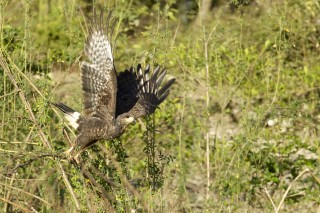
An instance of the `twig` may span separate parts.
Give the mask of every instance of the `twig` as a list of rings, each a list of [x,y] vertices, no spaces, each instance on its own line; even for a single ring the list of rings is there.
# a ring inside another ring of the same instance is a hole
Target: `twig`
[[[276,50],[279,61],[277,65],[277,79],[275,87],[275,90],[273,95],[272,100],[269,106],[264,115],[266,116],[267,115],[271,112],[272,108],[272,107],[276,101],[278,95],[280,82],[281,76],[282,75],[280,75],[283,68],[283,60],[281,56],[281,46],[280,44],[278,49],[277,47]],[[279,29],[283,29],[281,25],[281,23],[279,23]],[[278,41],[281,42],[281,39]],[[281,68],[280,66],[281,64]]]
[[[274,203],[266,187],[262,188],[266,191],[265,192],[267,195],[269,199],[270,200],[273,207],[276,212],[277,210],[277,208]]]
[[[23,103],[30,118],[33,122],[36,127],[40,137],[45,147],[50,148],[48,149],[52,150],[52,148],[49,142],[37,121],[33,113],[32,109],[23,92],[19,92],[18,95],[19,93],[20,98]],[[10,79],[16,90],[20,90],[20,88],[17,82],[11,72],[10,68],[9,68],[7,63],[4,59],[3,53],[4,52],[0,51],[0,64]],[[80,205],[75,195],[63,168],[61,163],[58,161],[57,163],[59,167],[63,177],[63,179],[66,185],[69,192],[72,196],[72,197],[77,209],[80,210]],[[16,67],[14,63],[8,58],[9,61],[14,64],[14,65],[16,69],[20,73],[22,73],[18,67]],[[44,98],[40,91],[36,90],[40,95]],[[30,80],[29,83],[34,86],[31,82]],[[25,74],[24,77],[26,77]]]
[[[51,204],[45,200],[41,198],[40,197],[25,191],[15,187],[11,186],[1,183],[0,184],[1,185],[2,185],[6,187],[9,187],[15,190],[19,191],[35,198],[50,206],[52,206],[52,204]]]
[[[309,171],[310,173],[317,182],[319,185],[320,183],[320,179],[311,171]]]
[[[110,154],[109,150],[108,150],[102,145],[98,143],[99,148],[103,149],[102,150],[108,157],[113,163],[115,167],[120,174],[119,175],[122,184],[127,187],[128,190],[139,200],[141,204],[144,209],[144,212],[152,212],[148,207],[146,202],[144,200],[140,194],[135,188],[128,180],[123,174],[122,171],[121,167],[117,161],[116,161],[115,157]]]
[[[71,139],[70,138],[70,137],[65,129],[63,129],[63,133],[65,137],[69,143],[70,147],[71,146],[75,145],[73,144]],[[73,134],[74,134],[74,133],[73,132]]]
[[[287,196],[287,195],[295,182],[303,175],[306,173],[310,172],[310,171],[308,168],[306,169],[299,174],[290,184],[284,194],[278,206],[275,211],[277,213],[278,213],[283,204],[285,199]]]
[[[0,200],[1,200],[6,203],[10,204],[24,211],[24,212],[31,213],[32,213],[32,211],[24,207],[23,207],[20,205],[4,198],[0,198]]]
[[[37,156],[26,161],[27,162],[17,164],[9,173],[6,174],[9,176],[11,176],[14,172],[20,168],[23,168],[29,165],[35,161],[42,158],[49,157],[56,157],[61,159],[62,158],[66,158],[61,156],[63,155],[59,154],[42,154],[38,156]]]
[[[14,153],[18,153],[18,151],[10,150],[0,149],[1,152]]]
[[[180,19],[179,19],[176,30],[175,31],[172,41],[171,46],[172,48],[174,45],[174,43],[176,39],[176,35],[177,36],[180,25]]]
[[[30,129],[30,130],[28,134],[25,139],[25,142],[29,141],[30,138],[35,127],[34,124]],[[13,184],[16,179],[15,180],[16,173],[12,173],[14,174],[11,174],[9,186],[12,187]],[[9,200],[10,200],[11,195],[12,191],[12,188],[9,188],[7,192],[7,194],[6,199]],[[10,206],[6,205],[5,207],[6,211],[8,211],[8,207]],[[20,161],[20,160],[19,158],[17,163],[21,162]],[[24,144],[24,147],[23,150],[26,146],[26,144]]]
[[[109,212],[115,212],[114,208],[112,206],[109,201],[115,201],[115,198],[109,193],[98,183],[96,181],[92,175],[89,171],[85,169],[85,166],[81,165],[80,164],[81,169],[81,173],[85,176],[84,177],[88,178],[93,185],[100,190],[101,193],[100,193],[107,207]]]
[[[63,178],[65,184],[75,203],[76,205],[76,207],[79,211],[80,209],[80,205],[76,197],[71,185],[65,172],[63,168],[61,163],[58,160],[58,165],[61,171]]]
[[[0,99],[5,98],[3,97],[9,96],[16,93],[20,92],[20,90],[15,90],[11,92],[4,95],[0,96]]]
[[[43,178],[18,178],[8,177],[2,174],[0,174],[0,177],[2,177],[9,180],[14,179],[12,180],[21,181],[27,181],[25,182],[30,181],[44,181],[47,179]]]
[[[109,184],[114,187],[115,185],[116,187],[116,183],[108,178],[107,178],[105,174],[104,174],[98,169],[94,166],[92,165],[89,166],[90,170],[93,170],[94,173],[103,179]]]
[[[205,60],[206,80],[206,111],[207,115],[206,128],[206,155],[205,153],[206,159],[206,170],[207,180],[206,193],[206,197],[207,205],[210,198],[210,183],[211,185],[210,176],[210,136],[209,138],[210,130],[209,132],[210,119],[209,121],[210,115],[209,111],[210,103],[210,84],[209,67],[208,48],[209,42],[213,33],[215,29],[215,27],[213,27],[208,37],[206,37],[206,33],[204,25],[203,27],[203,36]]]
[[[0,139],[0,144],[11,144],[9,145],[14,144],[25,144],[32,145],[36,145],[39,143],[32,142],[28,142],[16,141],[10,142],[3,139]]]

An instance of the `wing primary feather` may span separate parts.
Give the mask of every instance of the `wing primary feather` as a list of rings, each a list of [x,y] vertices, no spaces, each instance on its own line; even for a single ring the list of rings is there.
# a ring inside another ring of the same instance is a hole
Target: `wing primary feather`
[[[131,67],[129,72],[119,75],[118,93],[121,94],[118,99],[117,105],[119,109],[117,114],[118,116],[122,113],[126,112],[132,115],[136,119],[140,117],[152,114],[161,103],[166,99],[170,92],[169,88],[171,87],[175,80],[176,79],[172,79],[165,83],[161,87],[161,85],[166,74],[166,69],[161,69],[159,65],[154,69],[153,73],[149,75],[150,71],[150,67],[148,64],[142,71],[141,64],[138,64],[136,68]],[[130,94],[124,91],[132,91]]]
[[[151,84],[150,85],[150,92],[155,94],[156,93],[155,84],[153,83]]]
[[[110,41],[112,41],[113,33],[114,33],[114,29],[116,25],[117,21],[118,23],[119,18],[116,18],[113,22],[111,29],[110,36]]]
[[[151,93],[155,93],[155,80],[154,82],[155,77],[153,76],[157,75],[157,71],[156,73],[157,70],[155,70],[153,74],[152,73],[151,78],[149,77],[150,67],[148,63],[145,74],[146,75],[148,76],[146,77],[148,82],[150,83],[148,83],[149,87],[149,92]]]
[[[95,24],[96,14],[96,10],[97,9],[93,8],[93,16],[91,22],[94,24]],[[94,26],[94,25],[93,25],[93,26]]]
[[[93,27],[97,28],[98,27],[98,23],[96,9],[93,9]]]
[[[104,15],[103,9],[101,9],[100,16],[99,25],[99,29],[103,29],[102,24],[103,26],[103,13]]]
[[[141,65],[142,64],[138,64],[137,68],[138,78],[138,79],[142,80],[140,79],[143,79],[143,75]]]
[[[113,11],[114,10],[110,10],[110,11],[107,18],[106,23],[106,35],[108,35],[109,30],[109,26],[111,18]]]
[[[145,73],[144,71],[146,81],[149,81],[150,79],[149,72],[150,74],[150,66],[148,63],[145,69]]]
[[[147,91],[148,90],[148,86],[149,74],[148,76],[149,71],[146,69],[145,68],[144,73],[142,70],[141,72],[143,72],[142,76],[143,77],[144,85],[147,84],[146,87]]]
[[[150,81],[147,81],[146,86],[146,92],[149,93],[150,93]]]
[[[162,82],[164,77],[165,77],[166,74],[166,70],[165,69],[158,75],[160,76],[156,79],[155,80],[155,87],[157,91]]]
[[[160,96],[164,95],[162,94],[165,93],[165,90],[166,92],[175,81],[175,79],[172,79],[167,82],[166,83],[166,84],[162,86],[162,88],[158,91],[158,95]]]
[[[161,96],[160,97],[157,104],[159,105],[160,104],[166,99],[170,92],[170,90],[168,90]]]
[[[156,79],[158,75],[160,70],[160,66],[157,66],[152,75],[151,80],[154,81],[156,80],[154,79]]]
[[[145,72],[144,76],[145,74],[145,82],[149,81],[150,80],[149,73],[147,72]]]
[[[148,73],[150,72],[150,65],[148,63],[145,69],[145,72]]]
[[[85,53],[90,62],[81,62],[81,77],[84,100],[84,115],[89,116],[98,116],[102,117],[102,115],[97,112],[98,106],[103,106],[107,108],[105,118],[114,117],[116,101],[117,97],[116,96],[117,87],[116,80],[116,73],[114,67],[112,50],[111,29],[109,29],[112,18],[112,9],[109,13],[106,20],[105,20],[103,8],[99,14],[94,8],[93,12],[93,16],[90,32],[85,43]]]
[[[138,64],[137,69],[137,79],[139,83],[139,90],[143,90],[141,91],[145,92],[145,88],[144,87],[145,83],[143,74],[141,66],[141,64]]]

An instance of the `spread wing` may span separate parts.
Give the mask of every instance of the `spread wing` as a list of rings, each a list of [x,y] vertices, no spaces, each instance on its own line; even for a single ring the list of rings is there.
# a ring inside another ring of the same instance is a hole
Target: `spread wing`
[[[91,27],[85,45],[85,53],[90,62],[82,62],[81,67],[81,77],[84,100],[84,115],[98,117],[104,119],[110,119],[115,118],[116,99],[117,89],[117,82],[112,53],[111,41],[114,28],[117,20],[114,21],[111,27],[109,25],[111,17],[112,11],[108,14],[107,20],[104,27],[103,12],[101,11],[100,19],[97,18],[95,11]]]
[[[134,67],[131,67],[130,70],[125,70],[124,72],[120,72],[118,75],[117,79],[118,85],[117,98],[116,113],[116,117],[131,110],[138,100],[139,85],[137,79],[137,77],[134,71]]]
[[[132,67],[129,72],[127,69],[125,72],[123,72],[118,75],[118,82],[117,105],[116,116],[120,115],[127,112],[131,115],[136,119],[140,117],[152,114],[155,110],[166,98],[169,94],[169,90],[170,86],[174,83],[175,79],[172,79],[167,82],[161,87],[161,84],[166,74],[166,69],[160,70],[159,66],[156,68],[150,78],[150,69],[149,64],[146,68],[144,73],[140,64],[138,64],[136,73]]]

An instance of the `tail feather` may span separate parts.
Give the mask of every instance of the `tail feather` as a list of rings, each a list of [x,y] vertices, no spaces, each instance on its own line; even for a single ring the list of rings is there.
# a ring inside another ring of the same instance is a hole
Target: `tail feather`
[[[77,129],[79,125],[78,122],[81,115],[80,113],[76,111],[62,103],[51,103],[64,113],[65,117],[68,121],[71,126],[75,129]]]

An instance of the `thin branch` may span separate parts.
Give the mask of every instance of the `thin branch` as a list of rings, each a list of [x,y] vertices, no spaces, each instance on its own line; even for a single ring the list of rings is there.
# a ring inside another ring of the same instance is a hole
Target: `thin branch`
[[[123,174],[121,167],[115,158],[110,152],[109,150],[108,150],[102,145],[98,143],[99,148],[103,149],[102,150],[108,157],[112,162],[119,173],[120,173],[119,176],[122,184],[138,199],[142,206],[144,210],[144,212],[152,212],[148,207],[147,203],[144,200],[140,194],[135,188],[128,180]]]
[[[9,145],[14,144],[23,144],[34,145],[38,145],[38,143],[33,142],[29,142],[15,141],[12,142],[4,140],[5,139],[0,139],[0,144],[11,144]]]
[[[43,145],[51,150],[53,150],[49,142],[37,121],[35,116],[34,115],[31,107],[23,92],[19,92],[18,95],[19,93],[20,98],[24,105],[27,112],[28,113],[30,118],[33,122],[37,129],[37,131],[43,143]],[[21,90],[10,69],[8,66],[8,64],[5,60],[2,51],[0,51],[0,64],[10,79],[16,90]],[[61,163],[58,161],[57,163],[59,167],[63,177],[63,179],[66,185],[69,192],[72,196],[72,197],[77,209],[80,210],[80,205],[75,195],[63,168]],[[16,69],[19,73],[22,73],[18,67],[12,62],[8,56],[7,56],[9,61],[11,61]],[[41,97],[45,98],[41,93],[39,90],[35,90],[40,94]],[[29,83],[33,86],[34,86],[31,82],[30,80]],[[24,77],[26,78],[25,74]]]
[[[9,173],[6,174],[9,176],[10,176],[14,173],[20,168],[24,168],[32,163],[37,160],[42,158],[49,157],[55,157],[60,159],[62,158],[66,158],[66,157],[61,155],[61,153],[57,154],[52,154],[48,153],[50,154],[42,154],[33,158],[30,159],[22,163],[17,164]]]
[[[293,185],[300,177],[306,173],[308,173],[311,171],[308,168],[306,169],[299,174],[290,184],[284,194],[278,206],[275,211],[277,213],[278,213],[284,202],[284,201]]]
[[[213,27],[208,37],[206,37],[206,33],[204,25],[203,28],[203,35],[204,49],[206,78],[206,112],[207,116],[206,127],[206,155],[205,153],[206,159],[207,186],[206,189],[206,198],[207,202],[209,201],[210,197],[210,183],[211,185],[210,176],[210,136],[209,138],[210,133],[209,129],[210,123],[210,119],[209,121],[210,115],[209,111],[210,105],[210,84],[209,65],[208,48],[209,42],[213,33],[215,29],[215,27]]]
[[[0,99],[5,98],[3,97],[9,96],[16,93],[20,92],[20,90],[15,90],[11,92],[4,95],[0,96]]]
[[[116,183],[108,178],[107,178],[105,174],[104,174],[98,169],[94,166],[92,165],[89,166],[90,170],[93,170],[93,174],[94,173],[103,179],[109,184],[114,187],[115,185],[116,187]]]
[[[9,153],[18,153],[18,151],[10,150],[0,149],[0,151],[6,153],[6,152]]]
[[[30,118],[35,125],[39,131],[38,131],[43,143],[44,143],[45,146],[51,148],[52,150],[51,146],[46,138],[45,134],[42,132],[41,128],[38,123],[33,113],[32,109],[23,92],[19,92],[18,95],[19,93],[20,98],[23,103]],[[3,68],[10,79],[16,90],[21,90],[17,82],[12,74],[10,69],[7,65],[7,64],[4,60],[3,54],[1,52],[0,59],[0,64]]]
[[[74,202],[75,202],[76,206],[77,209],[80,210],[80,205],[76,197],[71,185],[65,172],[63,168],[61,163],[58,160],[58,165],[61,171],[63,178],[65,184],[68,190],[72,197]]]
[[[25,142],[27,142],[30,138],[33,131],[35,127],[34,124],[30,129],[30,130],[26,138],[25,137]],[[9,186],[12,187],[13,184],[15,180],[16,173],[11,174],[13,175],[9,175],[11,176]],[[7,192],[6,199],[9,200],[11,196],[12,190],[12,189],[13,188],[9,188]],[[6,210],[7,211],[8,211],[8,207],[10,207],[6,204],[5,208]],[[18,159],[18,164],[20,161],[20,159]],[[26,144],[23,146],[26,147]]]
[[[0,200],[4,202],[12,205],[24,211],[24,212],[31,213],[32,213],[32,211],[24,207],[23,207],[20,205],[4,198],[0,198]]]
[[[8,177],[2,174],[0,174],[0,177],[2,177],[9,180],[14,179],[12,180],[21,181],[44,181],[47,179],[43,178],[28,178],[30,179],[26,178],[18,178]]]
[[[309,171],[310,173],[317,182],[319,185],[320,183],[320,179],[311,171]]]
[[[115,199],[113,195],[108,192],[98,183],[96,181],[92,175],[89,171],[85,169],[85,166],[81,165],[80,164],[81,169],[81,173],[85,176],[84,177],[88,178],[93,185],[98,189],[100,190],[100,193],[107,207],[109,212],[115,212],[114,208],[112,206],[109,201],[109,200],[113,202],[115,201]]]
[[[171,47],[173,47],[176,39],[176,35],[177,36],[180,25],[180,21],[179,19],[177,26],[172,40]]]
[[[277,211],[277,208],[274,203],[266,187],[262,188],[266,191],[265,192],[267,195],[275,211]]]
[[[52,206],[52,204],[51,204],[45,200],[41,198],[40,197],[30,193],[18,188],[4,184],[0,182],[0,185],[2,185],[6,187],[9,187],[15,190],[19,191],[35,198],[50,206]]]

